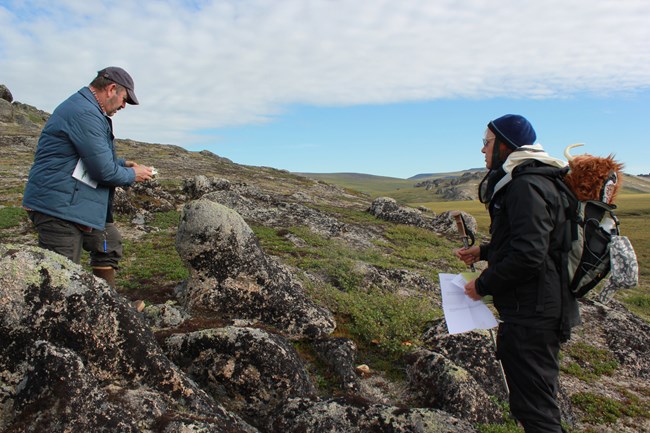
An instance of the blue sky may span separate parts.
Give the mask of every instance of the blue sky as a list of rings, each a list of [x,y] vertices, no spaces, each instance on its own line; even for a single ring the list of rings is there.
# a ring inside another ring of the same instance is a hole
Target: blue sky
[[[63,99],[90,82],[97,70],[109,65],[122,66],[132,74],[141,105],[120,112],[113,118],[118,138],[179,145],[191,150],[206,149],[241,164],[267,166],[298,172],[355,172],[404,178],[423,173],[482,167],[481,140],[487,122],[505,113],[524,114],[536,127],[539,142],[554,156],[561,156],[565,145],[584,141],[584,152],[605,156],[613,152],[631,174],[650,173],[650,4],[645,0],[549,0],[541,2],[466,0],[273,0],[168,0],[135,2],[127,0],[0,0],[0,82],[10,88],[15,99],[51,112]]]

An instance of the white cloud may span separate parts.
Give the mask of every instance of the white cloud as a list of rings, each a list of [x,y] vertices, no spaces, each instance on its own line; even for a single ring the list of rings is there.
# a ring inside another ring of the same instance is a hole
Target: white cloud
[[[51,111],[60,101],[92,79],[95,71],[107,65],[121,65],[133,75],[141,106],[119,114],[118,135],[149,141],[188,144],[206,139],[190,135],[192,131],[264,121],[290,104],[343,105],[452,98],[519,97],[560,97],[577,92],[612,92],[650,87],[650,8],[645,0],[600,0],[526,2],[506,0],[497,3],[488,1],[270,0],[225,0],[111,1],[67,0],[14,2],[0,9],[0,80],[10,88],[15,98]]]

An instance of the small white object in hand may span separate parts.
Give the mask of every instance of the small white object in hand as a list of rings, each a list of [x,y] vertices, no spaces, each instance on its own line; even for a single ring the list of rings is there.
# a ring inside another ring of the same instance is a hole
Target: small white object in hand
[[[152,166],[151,168],[152,172],[152,174],[151,172],[152,177],[156,176],[158,173],[157,169],[156,169]]]

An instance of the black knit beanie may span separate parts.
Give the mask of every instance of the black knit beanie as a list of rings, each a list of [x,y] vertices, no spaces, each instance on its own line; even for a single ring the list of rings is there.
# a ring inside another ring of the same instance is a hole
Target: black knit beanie
[[[517,149],[522,146],[535,144],[536,134],[530,122],[521,115],[507,114],[488,123],[488,127],[495,135],[497,139],[513,149]]]

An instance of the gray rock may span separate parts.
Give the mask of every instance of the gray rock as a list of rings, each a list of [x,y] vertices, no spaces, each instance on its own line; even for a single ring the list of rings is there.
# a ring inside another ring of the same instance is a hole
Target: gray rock
[[[304,399],[296,399],[289,401],[278,415],[269,431],[275,433],[369,433],[472,433],[478,431],[469,423],[454,417],[444,412],[433,409],[410,409],[378,404],[371,404],[363,400],[350,398],[339,398],[328,400]]]
[[[270,413],[276,410],[290,398],[313,396],[315,389],[305,369],[304,363],[293,347],[281,337],[256,328],[241,328],[232,326],[224,328],[203,330],[187,334],[180,334],[169,337],[165,343],[170,357],[193,378],[229,409],[240,414],[252,424],[260,426],[266,422]]]
[[[13,96],[9,89],[4,85],[0,83],[0,99],[1,99],[10,103],[13,102]]]
[[[177,308],[170,301],[164,304],[147,305],[143,312],[147,320],[150,324],[152,328],[158,329],[171,328],[176,327],[180,325],[189,318],[189,315]]]
[[[149,215],[155,212],[164,212],[176,210],[176,205],[177,199],[171,194],[163,189],[159,181],[156,179],[150,181],[134,183],[128,188],[116,188],[113,204],[114,212],[126,215],[136,215],[136,217],[140,214]],[[137,224],[142,224],[146,221],[144,221]],[[158,175],[163,177],[163,174]]]
[[[175,403],[170,411],[209,417],[220,422],[224,431],[250,432],[256,431],[235,415],[229,413],[193,382],[165,356],[151,332],[128,303],[104,282],[58,254],[35,247],[0,244],[0,339],[3,343],[0,348],[0,422],[6,427],[34,424],[37,431],[41,419],[60,419],[61,431],[96,431],[92,429],[79,430],[75,426],[93,423],[93,417],[111,417],[113,400],[106,397],[101,388],[114,384],[130,389],[146,388]],[[94,412],[83,400],[87,394],[88,401],[103,407]],[[151,424],[158,422],[154,413],[145,416]],[[29,417],[38,408],[38,416]],[[69,383],[69,388],[56,384]],[[69,376],[72,381],[62,379]]]
[[[593,346],[594,342],[605,342],[605,348],[612,352],[620,364],[632,375],[641,378],[650,378],[650,324],[631,313],[619,302],[613,299],[605,305],[599,302],[588,299],[581,299],[580,308],[583,325],[575,329],[571,341],[581,341]]]
[[[456,221],[452,214],[459,211],[447,211],[441,213],[433,219],[433,229],[436,233],[457,235],[459,234]],[[462,211],[460,212],[465,222],[467,230],[477,234],[478,226],[476,220],[472,215]]]
[[[319,359],[333,371],[340,379],[342,389],[347,392],[359,393],[360,385],[358,376],[355,370],[355,364],[357,352],[356,344],[352,340],[345,338],[321,339],[314,342],[314,349]]]
[[[373,247],[371,240],[379,236],[366,228],[342,222],[336,218],[313,207],[307,206],[303,203],[317,203],[316,197],[300,192],[293,191],[288,195],[281,195],[265,192],[256,187],[242,183],[232,183],[224,179],[216,178],[209,178],[201,175],[184,181],[183,190],[188,196],[214,201],[234,210],[242,216],[247,222],[279,229],[294,227],[307,227],[313,232],[325,238],[341,238],[353,245],[365,248]],[[339,195],[343,198],[347,196],[343,191],[339,191]],[[334,188],[330,186],[321,186],[325,189]]]
[[[452,215],[452,211],[447,211],[435,216],[430,216],[418,209],[399,205],[395,199],[387,197],[379,197],[373,201],[368,209],[369,213],[380,219],[396,223],[414,226],[428,229],[441,234],[451,234],[458,233],[456,222]],[[468,229],[474,233],[477,231],[477,224],[475,218],[466,212],[461,212]]]
[[[423,336],[424,346],[431,351],[439,353],[458,366],[469,372],[487,393],[503,400],[508,399],[502,379],[501,370],[495,355],[495,347],[488,330],[476,330],[464,333],[451,335],[448,333],[444,319],[440,319],[432,323]]]
[[[441,409],[465,420],[475,423],[488,423],[502,421],[502,417],[497,406],[469,372],[437,353],[422,349],[413,353],[407,369],[407,374],[411,386],[415,391],[418,400],[428,407]]]
[[[209,178],[203,175],[198,175],[192,178],[183,179],[182,191],[187,195],[189,199],[197,199],[206,194],[213,191],[226,190],[230,190],[231,184],[229,180],[218,178]]]
[[[0,98],[0,122],[7,123],[12,123],[14,120],[14,110],[11,103],[4,99]]]
[[[187,204],[183,209],[175,245],[181,257],[191,270],[181,299],[190,310],[212,311],[224,319],[245,319],[267,324],[294,338],[310,337],[317,338],[327,335],[335,329],[335,323],[331,313],[315,304],[306,296],[301,285],[286,268],[273,261],[262,251],[252,230],[236,212],[210,200],[202,199]]]
[[[26,430],[33,431],[62,432],[70,431],[79,432],[140,432],[134,420],[124,416],[120,407],[114,404],[107,398],[107,394],[100,389],[98,381],[86,367],[81,358],[69,349],[57,346],[45,341],[36,341],[31,348],[28,356],[25,361],[28,366],[22,381],[16,388],[13,411],[15,418],[4,418],[5,423],[9,421],[14,429],[24,426]]]
[[[368,209],[369,213],[380,219],[397,223],[425,228],[430,228],[431,224],[431,219],[424,215],[421,211],[417,209],[399,205],[395,199],[388,197],[379,197],[373,201]]]

